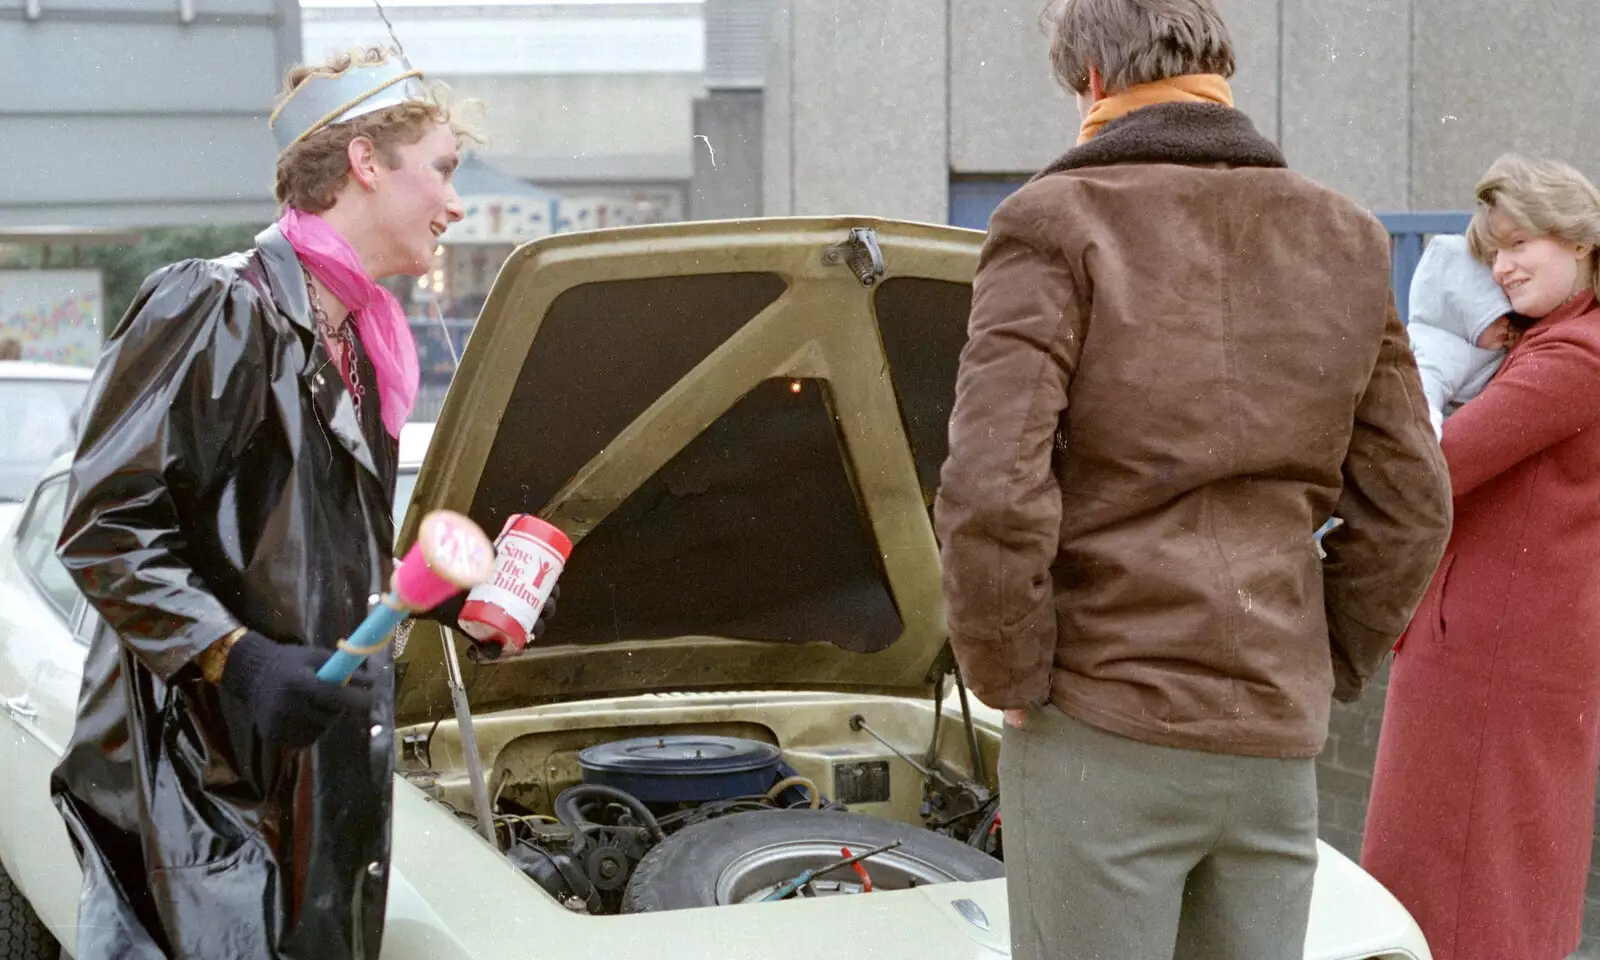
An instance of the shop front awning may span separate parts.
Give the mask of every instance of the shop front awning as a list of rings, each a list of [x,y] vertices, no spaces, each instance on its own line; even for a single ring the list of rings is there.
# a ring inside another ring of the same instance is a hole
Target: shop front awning
[[[454,181],[464,207],[464,218],[448,228],[440,242],[447,245],[490,244],[520,244],[555,232],[562,199],[556,194],[506,173],[473,154],[467,154],[456,171]]]

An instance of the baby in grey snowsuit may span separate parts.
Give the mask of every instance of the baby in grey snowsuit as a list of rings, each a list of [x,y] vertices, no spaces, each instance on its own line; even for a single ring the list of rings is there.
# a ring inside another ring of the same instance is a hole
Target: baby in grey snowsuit
[[[1435,235],[1429,243],[1414,276],[1409,293],[1410,316],[1408,329],[1435,432],[1442,434],[1443,420],[1484,388],[1502,363],[1510,336],[1511,305],[1487,266],[1470,256],[1465,237],[1458,235]]]
[[[1407,329],[1423,385],[1433,427],[1441,437],[1443,420],[1484,388],[1502,363],[1511,335],[1511,305],[1487,266],[1471,257],[1464,235],[1435,235],[1429,243],[1413,277],[1409,295],[1410,317]],[[1315,533],[1319,556],[1327,558],[1320,539],[1343,521],[1333,517]]]

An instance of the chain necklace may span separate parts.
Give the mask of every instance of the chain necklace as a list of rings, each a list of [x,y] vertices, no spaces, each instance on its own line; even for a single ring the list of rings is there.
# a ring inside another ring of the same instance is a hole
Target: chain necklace
[[[316,326],[329,346],[338,345],[343,359],[335,359],[347,383],[356,415],[359,421],[365,391],[356,362],[354,343],[355,339],[353,324],[347,314],[343,323],[335,327],[330,320],[321,300],[320,295],[308,276],[306,285]]]

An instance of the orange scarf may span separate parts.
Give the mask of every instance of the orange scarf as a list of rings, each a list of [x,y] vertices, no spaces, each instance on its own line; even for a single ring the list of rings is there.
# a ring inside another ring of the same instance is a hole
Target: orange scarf
[[[1125,91],[1107,96],[1093,104],[1081,127],[1078,143],[1083,144],[1100,132],[1104,125],[1137,109],[1161,103],[1187,102],[1196,103],[1214,103],[1232,107],[1233,99],[1228,81],[1218,74],[1196,74],[1180,76],[1134,86]]]

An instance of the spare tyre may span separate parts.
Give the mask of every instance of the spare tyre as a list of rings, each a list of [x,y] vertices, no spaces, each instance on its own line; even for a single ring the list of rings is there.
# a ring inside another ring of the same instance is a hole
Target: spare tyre
[[[977,881],[1003,877],[1002,862],[942,835],[894,821],[857,814],[809,810],[741,813],[691,826],[666,839],[644,857],[630,879],[621,908],[624,913],[650,912],[760,901],[805,870],[819,868],[841,858],[844,846],[854,855],[898,840],[900,846],[871,857],[863,863],[874,891],[906,889],[931,883]],[[804,894],[825,895],[862,892],[861,876],[848,867],[818,878]]]
[[[22,893],[2,867],[0,867],[0,955],[9,960],[58,960],[62,955],[60,947],[44,926]]]

